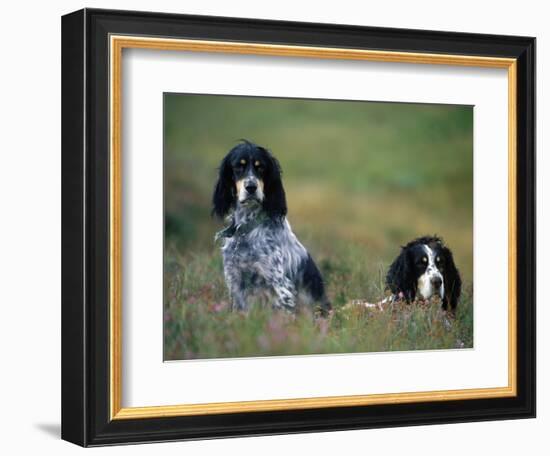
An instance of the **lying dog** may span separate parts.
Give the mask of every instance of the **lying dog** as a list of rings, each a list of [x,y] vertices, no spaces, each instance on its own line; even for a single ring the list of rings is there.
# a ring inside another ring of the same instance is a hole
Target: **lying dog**
[[[434,236],[425,236],[413,240],[401,248],[401,251],[390,266],[386,276],[386,288],[391,294],[377,303],[361,299],[354,299],[344,306],[347,311],[358,307],[383,311],[390,305],[397,303],[409,303],[414,301],[426,303],[434,298],[441,301],[443,310],[455,311],[461,293],[462,281],[458,270],[455,265],[451,250],[445,246],[441,238]]]
[[[416,239],[403,246],[400,253],[391,265],[386,277],[386,285],[392,293],[391,299],[404,299],[409,302],[419,298],[427,300],[437,295],[441,300],[443,309],[452,311],[456,309],[461,292],[462,281],[458,270],[455,265],[452,253],[439,237],[433,236],[425,236]]]
[[[247,311],[253,299],[269,300],[274,308],[279,308],[294,312],[301,306],[307,306],[326,315],[331,307],[326,295],[323,279],[311,256],[294,234],[286,218],[287,206],[279,164],[275,157],[266,149],[247,141],[243,141],[232,149],[221,162],[218,179],[213,194],[213,214],[221,218],[228,216],[229,225],[215,236],[221,240],[225,279],[232,298],[232,309]]]

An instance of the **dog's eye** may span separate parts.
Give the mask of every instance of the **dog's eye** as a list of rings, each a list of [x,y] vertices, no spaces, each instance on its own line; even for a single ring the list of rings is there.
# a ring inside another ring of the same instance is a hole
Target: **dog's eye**
[[[436,258],[436,262],[438,263],[442,260],[441,259],[438,255]]]
[[[261,170],[262,172],[264,168],[261,163],[261,162],[257,160],[258,161],[255,161],[254,165],[257,170],[261,172]]]
[[[422,257],[422,261],[423,263],[427,263],[428,260],[427,257]]]

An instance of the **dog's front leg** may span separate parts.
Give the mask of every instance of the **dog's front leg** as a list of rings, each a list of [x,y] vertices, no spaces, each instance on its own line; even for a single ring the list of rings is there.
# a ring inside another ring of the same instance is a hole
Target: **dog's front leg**
[[[234,311],[248,312],[247,291],[243,288],[241,279],[238,275],[234,275],[230,277],[226,277],[226,282],[227,282],[231,297],[231,309]]]
[[[274,251],[270,257],[264,258],[256,263],[257,272],[265,281],[268,286],[272,291],[274,295],[274,299],[272,303],[273,308],[280,309],[284,309],[290,312],[295,312],[296,308],[296,299],[297,293],[296,288],[293,282],[285,273],[282,263],[282,252],[278,251]]]
[[[247,292],[243,285],[242,274],[237,272],[239,270],[228,262],[224,262],[224,273],[226,284],[228,288],[231,299],[231,310],[244,312],[248,311]]]
[[[239,288],[240,289],[233,289],[231,293],[232,303],[232,311],[248,312],[248,306],[247,297],[245,292]]]
[[[294,284],[286,277],[282,277],[280,278],[275,278],[273,284],[273,288],[276,295],[276,298],[274,302],[274,308],[284,309],[291,312],[296,312],[296,290]]]

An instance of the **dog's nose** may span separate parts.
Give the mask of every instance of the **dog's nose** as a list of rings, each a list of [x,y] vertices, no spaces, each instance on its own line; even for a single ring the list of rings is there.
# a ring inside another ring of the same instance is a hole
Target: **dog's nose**
[[[252,182],[248,182],[247,184],[246,182],[245,188],[248,193],[251,194],[255,193],[257,189],[257,187],[256,183]]]
[[[442,284],[442,279],[439,277],[434,277],[431,281],[433,286],[436,290],[440,289],[440,288]]]

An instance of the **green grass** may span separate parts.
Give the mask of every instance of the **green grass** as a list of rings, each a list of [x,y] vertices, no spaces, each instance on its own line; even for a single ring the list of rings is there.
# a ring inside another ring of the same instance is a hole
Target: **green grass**
[[[472,111],[470,107],[381,103],[333,102],[217,96],[169,95],[165,96],[165,359],[174,359],[378,351],[469,347],[473,346],[472,259],[473,202]],[[214,245],[213,235],[222,225],[210,217],[210,198],[220,160],[239,138],[246,138],[270,148],[282,164],[292,229],[312,254],[324,276],[335,311],[330,320],[315,320],[306,314],[293,318],[257,306],[246,316],[230,312],[218,246]],[[402,244],[421,234],[441,234],[452,249],[466,286],[455,319],[449,319],[438,310],[438,305],[424,306],[415,305],[379,312],[343,308],[352,299],[365,299],[375,303],[384,296],[384,274]]]

